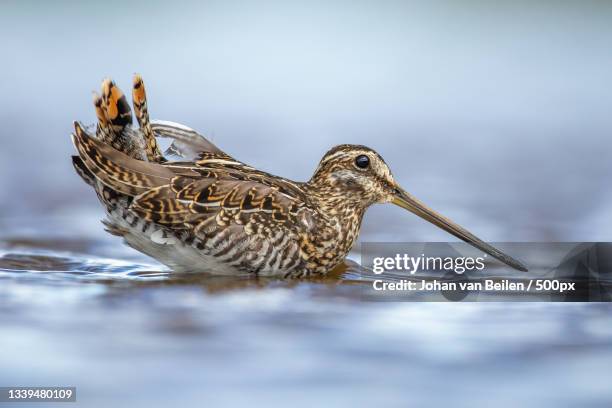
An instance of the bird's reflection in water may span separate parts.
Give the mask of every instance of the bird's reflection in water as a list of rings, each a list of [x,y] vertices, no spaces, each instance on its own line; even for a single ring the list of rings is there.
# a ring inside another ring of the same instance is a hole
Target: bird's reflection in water
[[[168,271],[153,271],[147,270],[130,272],[121,276],[129,279],[135,287],[159,286],[199,286],[207,293],[212,294],[248,289],[284,288],[290,289],[300,286],[319,286],[330,287],[358,282],[356,278],[367,271],[359,266],[355,261],[346,260],[325,276],[296,279],[285,279],[277,277],[271,277],[247,275],[241,276],[224,276],[201,273],[179,273]]]

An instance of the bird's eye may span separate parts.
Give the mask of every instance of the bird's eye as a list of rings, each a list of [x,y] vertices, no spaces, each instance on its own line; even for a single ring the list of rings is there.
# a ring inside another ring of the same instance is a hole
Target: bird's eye
[[[358,168],[365,169],[370,165],[370,160],[368,156],[366,155],[358,155],[355,160],[355,164]]]

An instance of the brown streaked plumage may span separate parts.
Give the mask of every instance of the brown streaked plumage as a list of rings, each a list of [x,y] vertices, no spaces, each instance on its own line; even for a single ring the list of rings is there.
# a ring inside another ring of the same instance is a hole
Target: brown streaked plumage
[[[73,141],[79,156],[73,156],[73,163],[79,175],[94,188],[107,213],[105,224],[110,233],[123,237],[128,244],[178,271],[226,274],[249,274],[297,277],[326,274],[345,258],[357,238],[365,210],[372,204],[391,202],[411,211],[517,269],[527,270],[522,264],[480,240],[464,229],[429,209],[399,187],[382,157],[368,147],[356,145],[339,145],[327,152],[309,182],[295,182],[257,170],[231,157],[191,129],[174,123],[149,120],[144,85],[140,76],[135,76],[132,95],[139,129],[132,128],[131,112],[124,95],[112,81],[104,80],[101,97],[93,96],[98,122],[95,134],[91,134],[76,121]],[[155,136],[173,138],[173,143],[166,153],[177,156],[179,160],[168,160],[161,154]]]

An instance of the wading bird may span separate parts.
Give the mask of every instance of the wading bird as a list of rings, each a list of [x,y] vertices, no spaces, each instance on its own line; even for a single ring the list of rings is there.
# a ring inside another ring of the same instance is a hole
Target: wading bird
[[[106,210],[107,218],[103,222],[110,233],[123,237],[128,245],[154,258],[176,271],[294,277],[324,275],[342,262],[357,239],[364,213],[374,203],[392,203],[410,211],[516,269],[526,271],[525,266],[429,208],[402,189],[394,179],[388,166],[379,154],[365,146],[344,144],[334,147],[324,155],[310,181],[296,182],[260,171],[233,158],[191,129],[172,122],[150,121],[144,85],[140,76],[136,75],[133,83],[132,98],[138,128],[132,127],[132,112],[123,93],[110,79],[103,82],[101,96],[94,94],[94,105],[98,121],[95,128],[87,129],[76,121],[72,139],[79,156],[73,156],[74,167],[82,178],[93,187]],[[155,137],[167,137],[175,139],[164,157]],[[172,155],[176,160],[165,158]]]

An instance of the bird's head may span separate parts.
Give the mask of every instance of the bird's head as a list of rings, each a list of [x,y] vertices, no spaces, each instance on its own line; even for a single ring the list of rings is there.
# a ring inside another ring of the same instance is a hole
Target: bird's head
[[[392,202],[397,185],[388,166],[380,155],[370,148],[359,145],[340,145],[333,148],[326,153],[320,162],[310,182],[318,186],[327,193],[328,199],[336,199],[340,202],[354,206],[366,208],[375,203]]]
[[[526,271],[527,269],[522,263],[507,255],[483,241],[462,227],[431,209],[405,191],[395,180],[388,166],[381,156],[373,150],[365,146],[344,144],[334,147],[325,154],[308,184],[316,188],[320,199],[326,201],[328,209],[339,208],[350,208],[361,212],[371,205],[377,203],[393,203],[415,214],[457,237],[480,249],[515,269]]]

